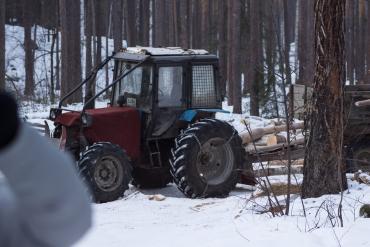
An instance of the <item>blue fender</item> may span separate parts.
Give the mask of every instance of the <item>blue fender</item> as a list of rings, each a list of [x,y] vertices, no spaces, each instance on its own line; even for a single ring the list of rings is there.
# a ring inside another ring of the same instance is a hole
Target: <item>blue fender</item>
[[[197,114],[199,112],[205,112],[218,113],[216,112],[225,113],[229,113],[231,112],[221,109],[191,109],[184,111],[180,117],[179,120],[188,122],[192,122],[194,118]]]

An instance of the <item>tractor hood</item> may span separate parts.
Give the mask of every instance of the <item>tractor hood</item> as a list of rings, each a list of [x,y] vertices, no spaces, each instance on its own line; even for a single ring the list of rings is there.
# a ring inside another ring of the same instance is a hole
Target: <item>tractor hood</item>
[[[129,116],[138,115],[138,111],[134,108],[130,107],[109,107],[103,108],[86,110],[87,114],[93,118],[93,125],[97,121],[99,122],[104,121],[104,122],[108,121],[109,122],[120,119],[132,118]],[[68,112],[60,115],[55,119],[55,123],[68,127],[78,126],[81,125],[81,112]]]
[[[87,115],[91,116],[91,124],[87,127],[83,127],[83,132],[90,145],[97,142],[110,142],[118,145],[125,149],[131,158],[138,158],[140,154],[140,118],[138,110],[131,107],[108,107],[105,108],[86,110]],[[76,127],[81,125],[81,113],[77,112],[70,112],[59,115],[54,122],[66,127]]]

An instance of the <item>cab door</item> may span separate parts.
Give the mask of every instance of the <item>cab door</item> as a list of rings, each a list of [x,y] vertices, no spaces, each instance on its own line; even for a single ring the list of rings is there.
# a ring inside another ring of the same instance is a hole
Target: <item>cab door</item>
[[[153,118],[155,124],[153,129],[152,136],[164,138],[163,136],[166,132],[166,137],[172,137],[177,135],[177,130],[173,128],[176,121],[182,113],[186,104],[186,97],[184,88],[185,86],[185,72],[186,66],[180,63],[176,64],[170,63],[172,64],[161,64],[157,66],[156,73],[156,89],[157,94],[155,98],[155,110]]]

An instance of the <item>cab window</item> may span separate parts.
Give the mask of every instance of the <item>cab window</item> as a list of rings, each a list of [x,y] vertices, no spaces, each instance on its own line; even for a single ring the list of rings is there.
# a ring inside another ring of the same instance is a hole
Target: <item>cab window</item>
[[[216,91],[214,73],[214,65],[193,65],[192,68],[192,107],[212,107],[216,105]]]
[[[122,95],[126,97],[127,105],[143,108],[143,110],[150,109],[151,103],[152,79],[152,66],[144,65],[139,67],[138,67],[122,79],[120,81],[115,87],[114,102],[116,104],[118,97]],[[116,78],[123,74],[127,72],[137,64],[135,63],[125,62],[121,62],[118,67]]]
[[[182,105],[182,95],[183,73],[183,68],[180,66],[173,66],[171,67],[160,67],[158,73],[158,103],[159,107],[178,107]]]

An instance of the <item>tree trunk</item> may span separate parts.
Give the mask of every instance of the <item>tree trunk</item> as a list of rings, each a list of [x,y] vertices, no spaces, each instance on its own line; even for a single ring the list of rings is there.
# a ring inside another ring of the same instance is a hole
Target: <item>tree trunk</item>
[[[166,46],[165,37],[164,31],[165,32],[166,32],[165,23],[165,1],[163,0],[154,0],[154,46]]]
[[[136,5],[136,1],[132,0],[126,0],[126,5],[125,3],[126,8],[125,10],[125,14],[127,17],[127,22],[125,23],[128,36],[127,38],[128,44],[128,46],[136,46],[137,44],[137,29],[136,20],[137,14]]]
[[[56,32],[57,32],[56,37],[56,68],[55,72],[56,76],[56,83],[55,88],[56,90],[60,90],[60,44],[59,29],[57,29]]]
[[[61,43],[62,50],[61,91],[61,97],[62,97],[72,90],[81,80],[81,66],[80,35],[80,2],[73,0],[60,0],[60,9],[62,42]],[[82,101],[82,90],[80,89],[75,92],[72,96],[67,99],[65,103],[69,104]]]
[[[85,50],[86,54],[85,59],[85,77],[87,77],[91,71],[92,69],[92,43],[93,21],[92,8],[94,3],[93,1],[95,0],[85,0],[84,9],[85,7],[85,37],[86,43]],[[88,81],[85,87],[85,95],[84,102],[87,102],[92,96],[93,98],[93,91],[94,79],[96,78],[92,78],[92,79]],[[88,108],[93,108],[93,105],[89,105]]]
[[[168,46],[175,47],[176,45],[176,39],[175,22],[175,18],[174,5],[175,1],[173,0],[166,0],[166,13],[168,13],[166,23],[167,28],[168,26]]]
[[[218,22],[222,20],[219,20],[218,17],[218,12],[219,10],[218,5],[218,1],[211,0],[213,1],[209,1],[209,42],[208,47],[209,51],[213,53],[217,53],[218,39]],[[242,9],[244,5],[241,5]]]
[[[364,84],[365,74],[365,67],[366,51],[365,53],[366,47],[366,11],[365,0],[359,0],[358,3],[358,29],[356,41],[357,41],[356,48],[356,77],[358,84]]]
[[[275,117],[279,118],[278,97],[276,89],[276,78],[275,74],[276,58],[276,31],[274,22],[273,4],[274,0],[270,0],[264,5],[265,10],[266,22],[265,27],[266,39],[265,46],[267,73],[267,78],[268,96],[273,96],[273,102],[275,113],[273,113]]]
[[[366,50],[367,48],[366,63],[366,84],[370,84],[370,43],[369,45],[370,41],[370,4],[368,1],[367,12],[367,45]]]
[[[250,33],[254,35],[250,35],[248,68],[249,68],[247,75],[247,81],[250,85],[250,114],[254,116],[259,116],[259,112],[260,88],[263,81],[263,70],[264,72],[263,63],[262,45],[261,18],[261,1],[257,0],[251,0],[250,5]]]
[[[24,4],[23,15],[24,13],[24,39],[25,61],[25,84],[24,95],[28,96],[32,96],[34,92],[34,55],[35,43],[32,39],[31,37],[32,31],[32,25],[33,21],[32,14],[32,9],[30,3],[30,1],[26,1]]]
[[[233,15],[232,10],[233,1],[228,1],[227,4],[227,26],[228,24],[227,33],[227,86],[227,102],[229,106],[233,105],[233,98],[234,100],[233,91],[233,85],[234,81],[233,74],[233,66],[235,65],[233,60],[232,47],[232,38],[233,40],[232,34],[234,27],[231,25],[233,24],[232,15]]]
[[[112,11],[112,19],[114,46],[114,50],[115,52],[119,51],[122,47],[123,33],[123,8],[122,1],[124,0],[113,0]]]
[[[291,28],[291,22],[288,7],[288,0],[284,0],[283,2],[284,10],[284,56],[285,74],[287,86],[291,84],[291,77],[290,58],[290,47],[291,31],[290,26]]]
[[[315,37],[316,65],[314,83],[313,105],[309,120],[309,136],[305,153],[304,176],[302,187],[302,198],[314,197],[318,197],[325,194],[334,194],[346,189],[346,182],[344,165],[342,153],[343,149],[343,102],[344,72],[344,30],[345,0],[316,0],[315,7]]]
[[[233,27],[231,33],[231,50],[229,51],[231,54],[231,60],[229,61],[231,65],[231,75],[230,80],[232,81],[233,101],[233,113],[242,114],[241,99],[241,80],[240,61],[241,63],[240,54],[240,11],[241,13],[240,6],[240,1],[232,1],[231,8],[231,23],[230,27]]]
[[[193,4],[193,8],[192,15],[193,15],[192,20],[192,48],[197,48],[197,49],[201,48],[201,25],[200,27],[201,19],[201,2],[198,0],[192,0]]]
[[[314,66],[314,32],[313,28],[314,22],[314,17],[313,19],[314,11],[313,0],[301,0],[299,3],[299,10],[298,49],[299,70],[299,74],[298,83],[303,85],[312,86],[313,82]]]
[[[0,0],[0,91],[6,90],[5,89],[5,43],[5,0]]]
[[[178,38],[180,46],[184,48],[189,48],[190,46],[188,37],[189,35],[187,21],[188,23],[187,1],[183,0],[180,0],[179,3],[179,17],[178,15],[179,20],[178,33]]]
[[[149,46],[149,41],[150,21],[150,0],[140,0],[140,14],[139,19],[140,17],[139,32],[139,41],[138,45],[145,46]]]
[[[54,63],[55,44],[57,39],[57,34],[58,36],[57,30],[54,30],[52,36],[52,42],[50,52],[50,100],[51,104],[54,104],[55,102],[55,88]]]
[[[200,43],[200,47],[204,49],[209,50],[209,21],[210,17],[209,12],[209,0],[200,0],[200,8],[201,6],[200,15],[200,38],[201,42]]]
[[[192,0],[186,0],[187,4],[187,31],[188,35],[187,40],[188,46],[189,48],[193,48],[193,21],[192,17],[193,13],[192,4]]]
[[[354,41],[354,1],[346,1],[346,63],[347,67],[346,72],[347,78],[352,86],[354,83],[354,60],[355,55],[354,52],[355,48]]]
[[[218,0],[219,10],[219,14],[218,19],[224,21],[219,21],[218,26],[218,34],[219,38],[218,43],[219,61],[220,70],[220,80],[221,92],[222,96],[226,96],[226,92],[227,70],[227,25],[228,27],[227,20],[227,5],[226,1],[222,0]]]

